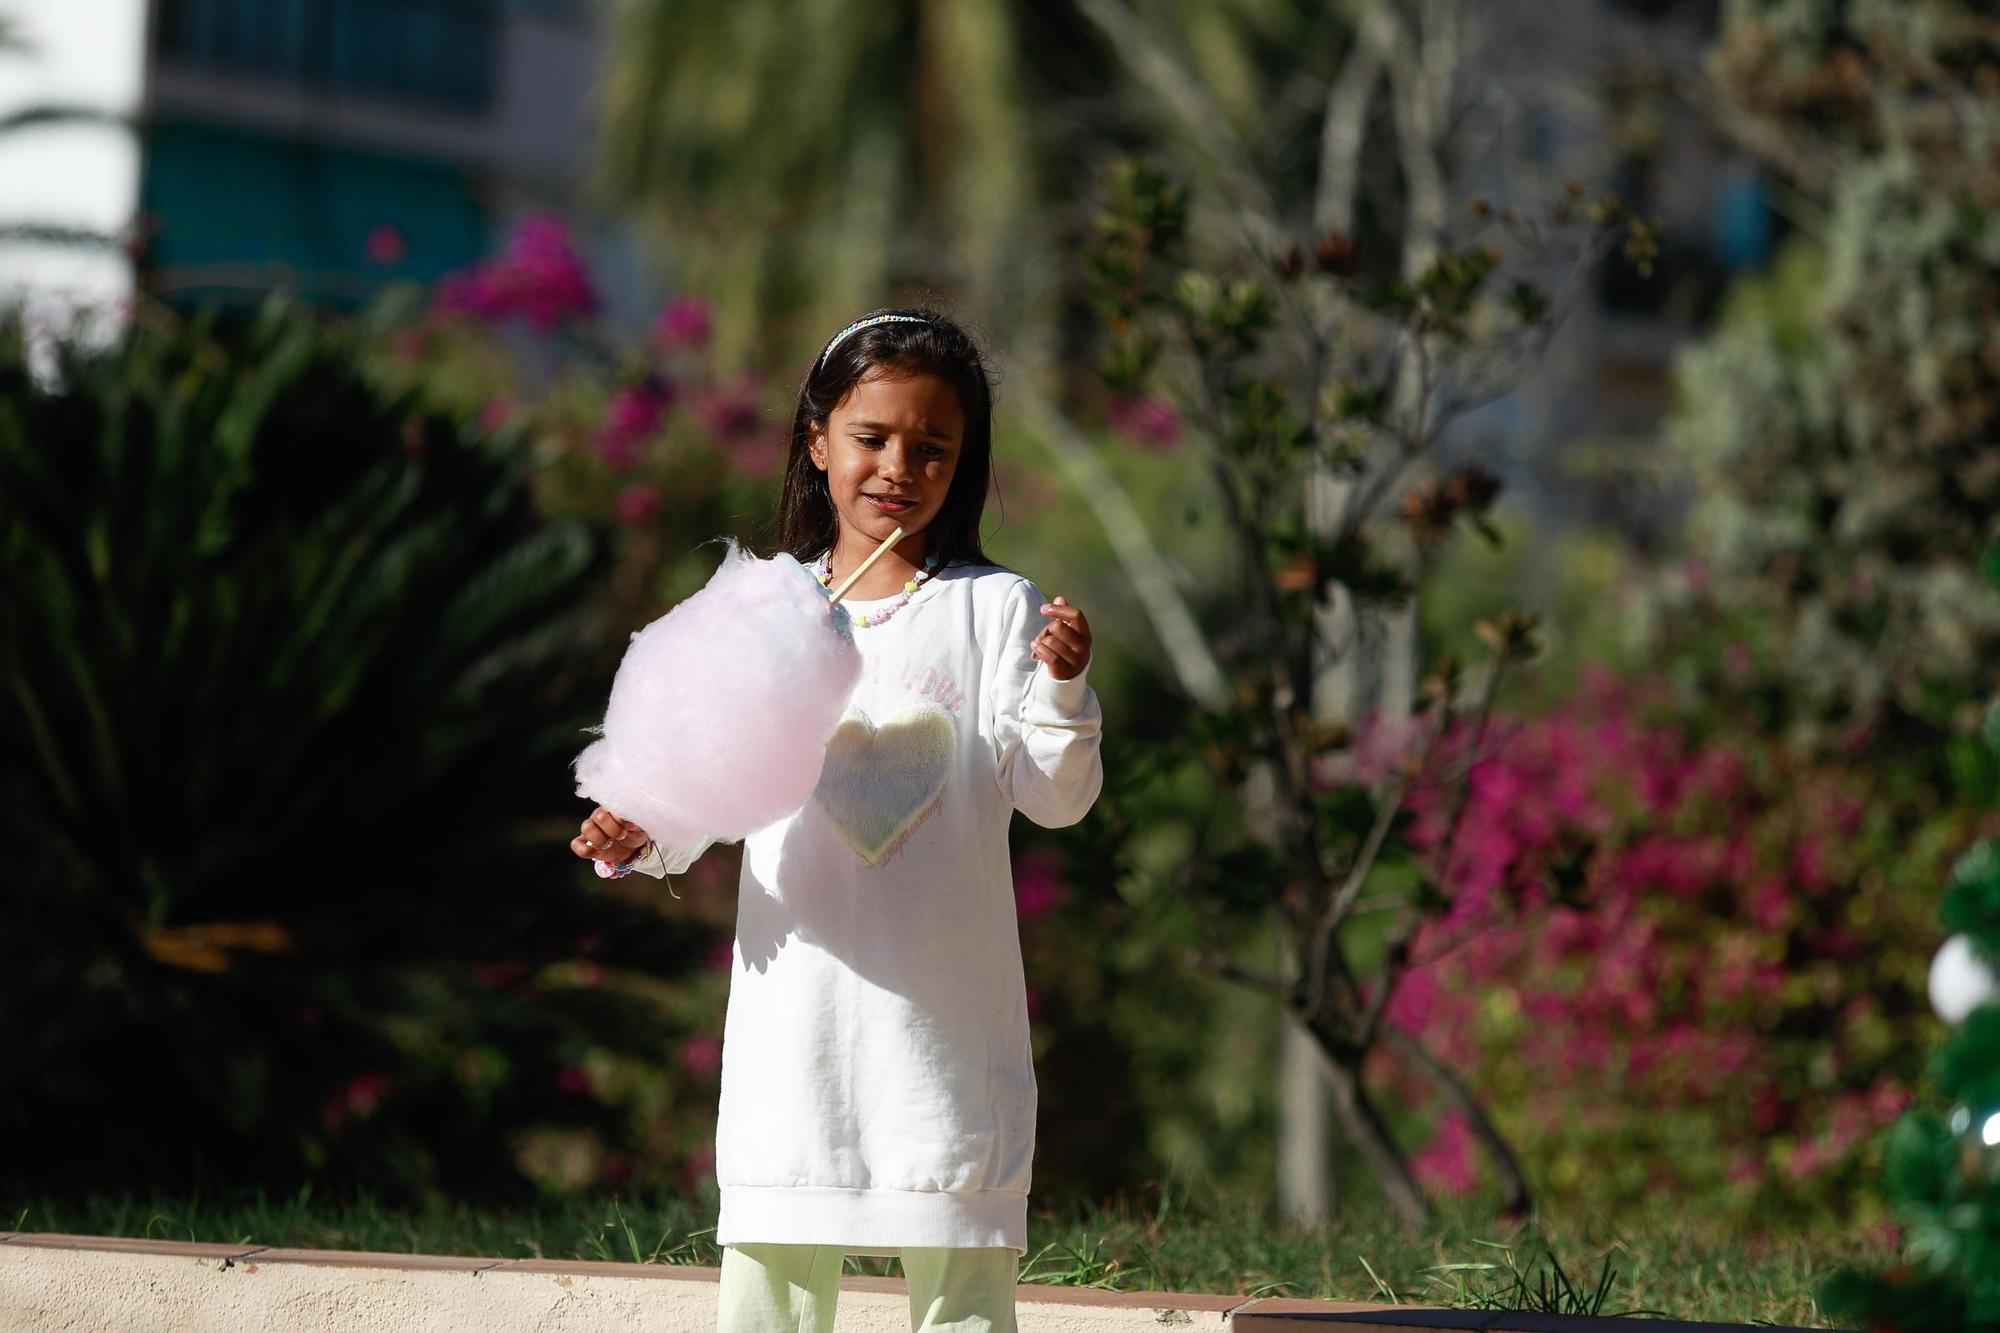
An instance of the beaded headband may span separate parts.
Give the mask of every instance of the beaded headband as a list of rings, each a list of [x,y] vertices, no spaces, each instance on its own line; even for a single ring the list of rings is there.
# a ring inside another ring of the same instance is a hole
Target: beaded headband
[[[863,319],[847,326],[837,334],[823,351],[817,364],[821,366],[834,349],[849,335],[863,328],[887,322],[908,322],[929,323],[930,321],[922,317],[903,314],[884,314]]]

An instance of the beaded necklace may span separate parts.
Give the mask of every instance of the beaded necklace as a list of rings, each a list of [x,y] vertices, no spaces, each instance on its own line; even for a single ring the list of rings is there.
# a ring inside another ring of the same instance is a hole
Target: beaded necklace
[[[915,593],[932,575],[938,563],[937,555],[926,556],[924,569],[919,570],[914,578],[905,582],[903,591],[896,601],[886,609],[867,615],[849,613],[852,624],[859,629],[882,625],[907,604]],[[817,581],[824,587],[831,587],[830,551],[820,557],[813,569]]]

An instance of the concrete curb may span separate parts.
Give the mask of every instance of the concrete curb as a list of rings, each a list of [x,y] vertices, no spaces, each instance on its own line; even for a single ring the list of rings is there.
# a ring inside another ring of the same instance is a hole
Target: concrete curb
[[[231,1333],[283,1329],[290,1333],[463,1333],[556,1333],[631,1330],[714,1333],[718,1269],[685,1266],[372,1253],[31,1233],[0,1233],[0,1333],[29,1333],[58,1327],[70,1333]],[[1023,1284],[1016,1305],[1021,1333],[1181,1333],[1230,1333],[1237,1316],[1411,1309],[1373,1304],[1179,1293],[1123,1292]],[[907,1333],[910,1318],[902,1279],[850,1276],[843,1280],[837,1323],[842,1333]]]

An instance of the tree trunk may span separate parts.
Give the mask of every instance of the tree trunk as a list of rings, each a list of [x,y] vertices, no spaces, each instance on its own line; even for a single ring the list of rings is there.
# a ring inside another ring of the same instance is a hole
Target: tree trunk
[[[1325,1223],[1335,1217],[1339,1203],[1330,1092],[1323,1056],[1311,1035],[1281,1006],[1277,1014],[1280,1025],[1276,1194],[1282,1216],[1292,1221],[1309,1224]]]
[[[1360,1053],[1344,1054],[1348,1046],[1338,1034],[1327,1032],[1327,1017],[1314,1023],[1313,1033],[1328,1072],[1335,1106],[1349,1140],[1372,1173],[1398,1223],[1407,1235],[1417,1237],[1427,1230],[1432,1220],[1429,1205],[1361,1079]]]

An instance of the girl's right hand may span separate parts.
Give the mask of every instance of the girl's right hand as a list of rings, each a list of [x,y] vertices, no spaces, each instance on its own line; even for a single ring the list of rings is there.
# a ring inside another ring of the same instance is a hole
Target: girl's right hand
[[[571,850],[580,857],[613,863],[633,860],[644,851],[651,840],[644,830],[623,820],[600,805],[582,822],[580,834],[571,841]]]

